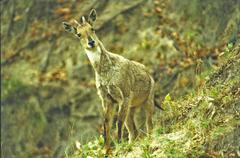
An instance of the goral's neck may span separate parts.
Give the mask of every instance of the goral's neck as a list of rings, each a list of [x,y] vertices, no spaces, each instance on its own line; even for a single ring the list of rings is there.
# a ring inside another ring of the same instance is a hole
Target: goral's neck
[[[90,60],[91,64],[93,67],[96,73],[100,74],[102,70],[103,70],[108,67],[112,65],[112,61],[110,60],[108,52],[100,41],[99,40],[98,45],[95,49],[85,49],[85,51],[87,55],[89,60]]]
[[[99,46],[98,46],[94,49],[86,49],[85,51],[91,64],[95,70],[97,70],[100,64],[101,54],[102,52]]]

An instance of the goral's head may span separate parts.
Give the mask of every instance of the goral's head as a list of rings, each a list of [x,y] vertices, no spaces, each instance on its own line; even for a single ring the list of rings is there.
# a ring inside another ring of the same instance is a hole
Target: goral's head
[[[72,33],[80,39],[80,41],[81,45],[86,49],[91,50],[95,50],[99,43],[98,44],[98,39],[95,33],[95,29],[93,27],[93,23],[95,22],[97,15],[96,16],[96,11],[93,9],[92,9],[89,15],[87,21],[83,15],[81,18],[81,19],[80,23],[75,20],[76,26],[74,26],[66,22],[63,22],[63,26],[66,31]]]

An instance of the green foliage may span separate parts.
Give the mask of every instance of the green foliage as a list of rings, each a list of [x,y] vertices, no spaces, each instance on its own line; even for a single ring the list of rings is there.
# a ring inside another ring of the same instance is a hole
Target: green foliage
[[[170,94],[168,94],[165,96],[164,103],[169,103],[171,100]]]
[[[97,138],[93,141],[91,141],[84,145],[82,145],[78,142],[76,142],[76,146],[78,150],[71,156],[73,157],[79,157],[84,158],[95,157],[93,158],[98,157],[104,157],[105,154],[103,149],[102,148],[104,141],[102,134],[101,136]]]
[[[165,134],[167,130],[166,129],[165,127],[160,127],[156,129],[156,135],[159,136],[162,134]]]

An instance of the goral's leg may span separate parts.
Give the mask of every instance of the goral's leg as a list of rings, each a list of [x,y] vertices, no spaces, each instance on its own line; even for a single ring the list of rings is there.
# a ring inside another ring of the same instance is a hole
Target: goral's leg
[[[112,103],[109,101],[104,101],[104,124],[103,122],[104,128],[104,148],[106,151],[107,154],[110,150],[111,137],[110,132],[112,126],[112,122],[114,114],[114,108],[113,103]]]
[[[135,108],[136,107],[131,107],[129,110],[126,121],[126,127],[128,131],[129,137],[129,143],[130,143],[137,137],[138,133],[134,120]]]
[[[124,123],[126,119],[127,114],[128,114],[129,98],[125,98],[122,104],[123,105],[120,105],[118,113],[118,124],[117,122],[118,128],[118,143],[120,143],[123,137],[124,125]]]
[[[147,133],[150,134],[151,133],[153,128],[153,124],[152,120],[154,109],[154,105],[153,101],[149,101],[151,102],[148,102],[145,109],[146,115],[146,121]]]

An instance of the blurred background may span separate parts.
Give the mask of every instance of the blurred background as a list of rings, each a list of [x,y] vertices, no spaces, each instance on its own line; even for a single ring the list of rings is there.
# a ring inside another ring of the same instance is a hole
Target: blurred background
[[[99,99],[96,92],[93,70],[76,37],[65,32],[62,26],[63,20],[72,23],[74,19],[79,20],[81,16],[87,16],[93,7],[97,12],[97,20],[95,25],[96,33],[107,49],[112,52],[145,64],[153,76],[156,82],[156,92],[159,104],[166,94],[170,94],[172,98],[176,99],[196,89],[202,85],[209,71],[216,68],[219,64],[218,57],[226,43],[235,44],[240,35],[240,4],[239,0],[133,0],[124,0],[119,1],[111,0],[1,0],[1,107],[1,157],[63,157],[70,149],[71,144],[78,140],[83,144],[93,139],[101,134],[102,111]],[[159,110],[156,115],[161,115]]]

